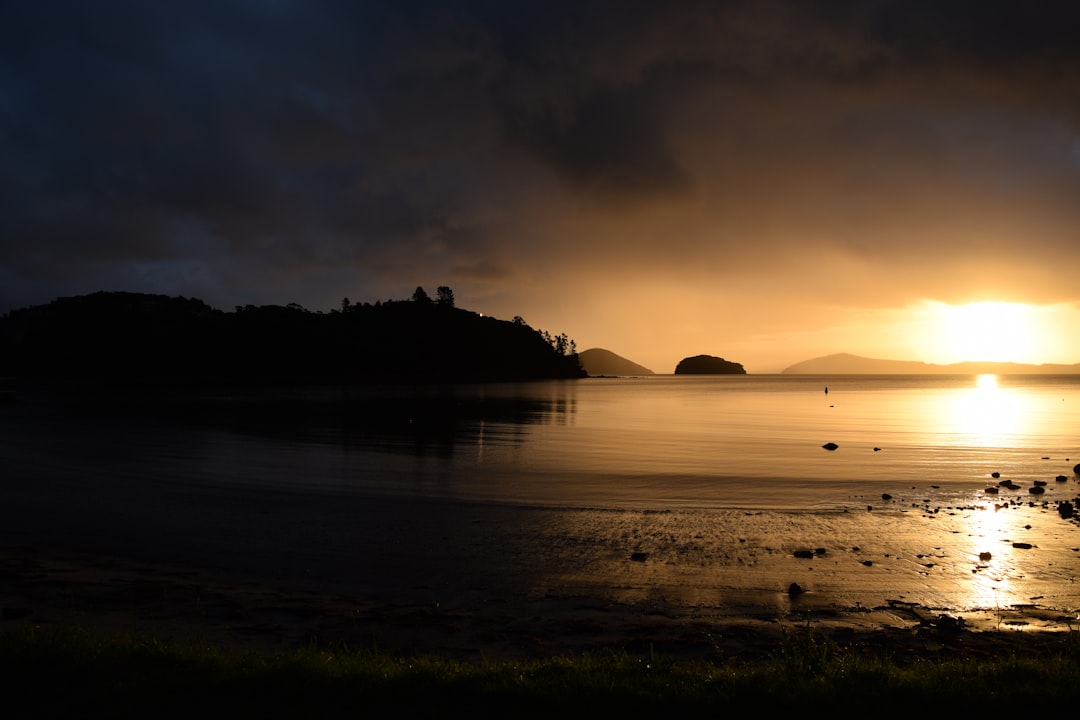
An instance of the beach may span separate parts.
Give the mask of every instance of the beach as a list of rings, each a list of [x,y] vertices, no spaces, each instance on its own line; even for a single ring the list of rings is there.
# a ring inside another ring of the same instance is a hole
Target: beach
[[[258,501],[205,497],[182,508],[180,498],[157,498],[178,512],[155,523],[129,525],[81,501],[64,513],[49,503],[5,502],[0,591],[4,625],[75,626],[258,651],[285,651],[319,643],[467,660],[524,659],[588,652],[653,652],[681,658],[763,658],[778,650],[785,635],[808,625],[840,642],[879,652],[934,653],[944,648],[1049,647],[1078,627],[1080,529],[1039,504],[1017,504],[1006,509],[870,510],[827,517],[781,513],[597,511],[348,498],[326,504],[272,493]],[[992,530],[974,521],[994,517]]]
[[[1023,390],[1011,411],[1028,406],[1029,425],[985,426],[962,448],[952,426],[925,427],[938,408],[968,406],[968,391],[892,379],[845,391],[838,380],[824,405],[815,382],[765,378],[750,386],[716,381],[477,388],[437,407],[464,415],[429,430],[420,415],[397,427],[384,416],[355,419],[366,407],[387,408],[362,397],[320,405],[215,398],[202,401],[61,402],[24,393],[0,411],[0,607],[3,627],[73,625],[263,651],[285,651],[318,643],[478,661],[599,652],[661,652],[674,657],[763,657],[776,651],[786,634],[809,625],[846,643],[939,652],[944,644],[1055,643],[1080,627],[1080,525],[1058,508],[1080,498],[1070,435],[1073,385]],[[820,437],[841,439],[836,452],[821,449]],[[765,475],[739,477],[734,467]]]

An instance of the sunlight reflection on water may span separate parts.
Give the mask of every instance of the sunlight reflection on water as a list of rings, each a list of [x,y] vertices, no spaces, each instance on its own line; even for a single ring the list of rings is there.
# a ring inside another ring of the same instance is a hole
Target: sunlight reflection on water
[[[290,415],[274,431],[333,455],[334,471],[305,457],[310,483],[328,474],[361,490],[393,494],[421,493],[450,498],[563,506],[624,507],[696,507],[839,508],[874,500],[883,492],[915,487],[938,503],[979,496],[993,471],[1007,473],[1019,482],[1044,477],[1052,470],[1042,457],[1061,459],[1077,449],[1068,430],[1080,426],[1080,381],[1076,378],[953,377],[659,376],[647,378],[599,379],[443,388],[352,391],[329,417],[314,411],[302,423]],[[303,470],[278,457],[281,478]],[[229,429],[257,436],[267,428],[246,428],[243,420]],[[828,441],[839,445],[834,452],[822,448]]]
[[[1014,389],[999,388],[996,375],[979,375],[973,388],[957,391],[951,395],[942,395],[942,401],[947,404],[951,414],[943,412],[942,416],[950,420],[940,430],[942,435],[955,435],[960,443],[983,447],[1011,445],[1015,442],[1013,438],[1019,435],[1029,420],[1034,408],[1025,406],[1023,395]]]
[[[79,444],[97,450],[122,443],[124,462],[239,486],[277,485],[395,495],[575,507],[841,509],[873,503],[883,494],[904,490],[936,504],[980,499],[993,471],[1025,484],[1071,470],[1070,455],[1080,458],[1075,429],[1080,426],[1080,376],[976,378],[972,376],[657,376],[432,388],[323,388],[276,393],[221,394],[176,406],[147,404],[123,411],[106,424],[95,406],[86,421],[64,411]]]
[[[366,582],[355,561],[377,558],[393,536],[391,555],[468,583],[510,580],[515,592],[600,593],[606,602],[676,602],[705,607],[784,613],[792,604],[784,588],[796,580],[823,604],[876,607],[895,602],[953,610],[1004,609],[1027,603],[1076,613],[1077,525],[1059,518],[1053,501],[1075,497],[1078,483],[1071,466],[1080,460],[1080,378],[998,377],[995,385],[969,377],[664,377],[426,388],[336,388],[224,393],[201,398],[138,398],[126,403],[21,402],[0,412],[0,448],[9,499],[6,529],[16,537],[57,536],[141,545],[154,536],[234,553],[241,565],[292,557],[307,583],[310,559],[328,552],[350,558],[344,571],[335,568],[324,576]],[[416,522],[438,525],[433,547],[413,528]],[[808,563],[792,554],[804,548],[826,549]],[[441,564],[444,547],[463,558],[457,566]],[[399,544],[419,543],[412,554],[397,555]],[[1046,482],[1045,495],[1030,494],[1036,480]],[[645,553],[649,562],[632,562],[633,553]],[[455,547],[455,536],[477,544]]]
[[[1018,384],[980,384],[972,377],[827,378],[832,391],[826,396],[822,378],[666,378],[582,383],[578,390],[578,409],[572,432],[560,432],[542,424],[530,430],[530,448],[540,451],[529,468],[546,476],[568,471],[582,487],[599,478],[609,494],[639,494],[642,501],[691,504],[695,501],[795,507],[833,501],[866,487],[870,497],[882,483],[962,484],[964,492],[978,492],[993,471],[1010,472],[1022,478],[1045,477],[1048,469],[1040,458],[1053,455],[1059,462],[1076,446],[1067,429],[1077,426],[1078,388],[1075,378],[1054,381],[1026,380]],[[833,453],[822,449],[825,441],[839,444]]]

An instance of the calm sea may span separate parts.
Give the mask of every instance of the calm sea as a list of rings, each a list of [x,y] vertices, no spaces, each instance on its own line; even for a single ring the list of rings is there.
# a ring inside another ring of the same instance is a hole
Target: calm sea
[[[284,488],[314,493],[355,493],[569,507],[667,509],[688,507],[835,510],[872,502],[884,492],[921,488],[928,502],[953,503],[982,497],[993,472],[1022,484],[1069,474],[1080,459],[1080,376],[750,376],[662,376],[443,387],[319,389],[266,392],[229,392],[165,401],[144,398],[107,407],[30,400],[0,407],[0,456],[19,466],[57,472],[83,472],[87,480],[122,477],[128,482],[210,485],[233,491]]]

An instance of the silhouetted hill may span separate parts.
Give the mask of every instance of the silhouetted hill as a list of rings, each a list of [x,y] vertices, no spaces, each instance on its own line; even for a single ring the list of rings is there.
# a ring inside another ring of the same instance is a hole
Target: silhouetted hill
[[[635,363],[608,350],[599,348],[594,348],[579,352],[579,359],[582,367],[589,376],[597,377],[602,376],[630,376],[651,375],[656,374],[651,370]]]
[[[916,361],[903,361],[867,358],[845,353],[840,353],[808,360],[791,366],[783,370],[783,374],[1005,374],[1065,374],[1080,373],[1080,365],[1046,364],[1039,365],[999,362],[968,362],[940,365]]]
[[[699,355],[682,359],[677,365],[674,372],[676,375],[689,374],[747,374],[742,364],[726,360],[722,358],[708,355]]]
[[[237,307],[234,313],[217,310],[196,299],[118,292],[103,292],[55,300],[49,304],[11,311],[0,319],[0,374],[36,378],[75,378],[123,381],[186,383],[277,383],[465,382],[580,377],[584,375],[575,353],[568,353],[565,335],[558,343],[519,320],[504,321],[428,300],[389,301],[370,304],[347,304],[329,313],[313,312],[295,304]]]

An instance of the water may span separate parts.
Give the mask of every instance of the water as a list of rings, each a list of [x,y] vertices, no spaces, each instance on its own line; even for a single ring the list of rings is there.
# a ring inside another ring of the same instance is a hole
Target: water
[[[578,608],[585,596],[606,607],[666,606],[686,615],[799,613],[785,590],[796,580],[819,607],[882,608],[894,602],[999,616],[1002,607],[1027,607],[1053,622],[1076,616],[1078,547],[1073,523],[1061,520],[1055,502],[1077,499],[1073,465],[1080,462],[1080,377],[953,377],[659,376],[472,386],[219,391],[185,395],[90,393],[74,400],[70,393],[20,387],[17,402],[0,405],[0,547],[74,549],[83,554],[122,557],[302,590],[480,612],[487,606],[504,615],[537,616],[530,598],[561,598]],[[987,494],[997,472],[1020,489]],[[827,550],[809,562],[792,554],[806,548]],[[1028,494],[1036,481],[1047,482],[1044,496]]]
[[[959,502],[982,495],[994,471],[1021,484],[1067,474],[1080,458],[1080,376],[883,376],[819,377],[770,375],[616,378],[434,388],[326,388],[268,392],[222,392],[183,400],[137,399],[101,406],[26,402],[3,408],[0,457],[23,460],[40,468],[86,468],[132,481],[210,485],[242,491],[279,487],[322,493],[354,493],[563,507],[665,509],[678,508],[841,509],[874,501],[883,493],[918,488],[929,502]]]
[[[894,377],[826,378],[776,376],[668,377],[601,379],[486,389],[479,392],[530,399],[532,410],[511,421],[479,418],[466,422],[447,457],[415,459],[407,471],[426,478],[434,491],[492,500],[576,506],[814,508],[842,507],[897,487],[925,486],[943,498],[983,491],[993,471],[1020,482],[1071,472],[1070,454],[1080,458],[1080,384],[1075,377],[1056,378]],[[821,447],[830,441],[840,446],[833,452]]]

